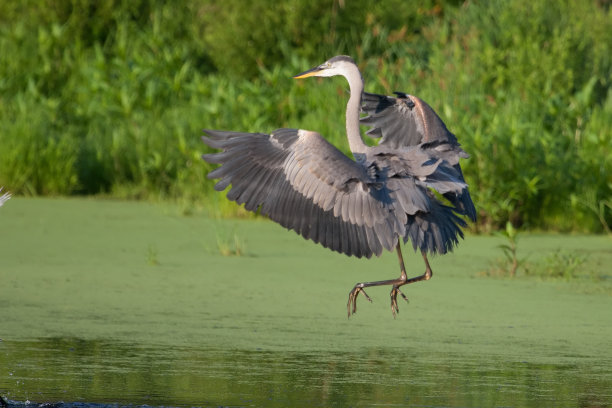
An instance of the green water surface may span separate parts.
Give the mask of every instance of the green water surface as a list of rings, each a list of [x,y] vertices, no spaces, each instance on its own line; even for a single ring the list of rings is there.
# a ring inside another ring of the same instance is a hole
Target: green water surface
[[[598,279],[553,280],[484,278],[477,275],[499,255],[500,238],[468,236],[455,253],[431,259],[434,279],[405,288],[411,303],[401,303],[397,320],[390,315],[388,288],[371,288],[372,305],[360,299],[358,313],[349,320],[346,315],[347,293],[356,282],[397,277],[397,260],[393,252],[372,260],[351,259],[315,245],[268,221],[214,220],[199,216],[185,217],[173,206],[80,199],[13,199],[0,209],[0,392],[11,400],[93,402],[183,406],[534,406],[612,406],[612,297],[606,287],[612,262],[612,239],[602,236],[527,235],[521,238],[519,249],[532,260],[559,249],[585,255],[585,267]],[[247,255],[223,256],[218,248],[233,240],[236,235]],[[405,249],[406,266],[414,276],[423,273],[422,258]]]

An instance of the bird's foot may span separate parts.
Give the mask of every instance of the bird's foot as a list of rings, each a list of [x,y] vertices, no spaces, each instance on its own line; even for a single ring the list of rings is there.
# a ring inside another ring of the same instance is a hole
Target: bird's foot
[[[395,318],[397,313],[399,313],[399,308],[397,302],[397,297],[398,293],[401,295],[406,302],[409,302],[407,296],[400,291],[399,287],[395,286],[393,286],[390,294],[391,300],[391,310],[394,318]]]
[[[362,293],[369,302],[372,302],[372,300],[366,293],[363,286],[360,284],[356,284],[353,289],[349,293],[349,297],[347,305],[348,317],[350,318],[351,314],[356,314],[356,304],[359,293]]]

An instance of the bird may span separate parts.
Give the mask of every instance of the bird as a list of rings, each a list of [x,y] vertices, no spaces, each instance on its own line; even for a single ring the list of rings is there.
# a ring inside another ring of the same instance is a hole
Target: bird
[[[0,195],[0,206],[3,206],[5,202],[9,200],[12,196],[9,192],[5,192],[4,194]],[[0,193],[3,191],[4,187],[0,187]]]
[[[433,273],[428,258],[429,254],[444,254],[452,250],[464,236],[461,229],[467,227],[466,217],[476,222],[476,211],[459,163],[460,159],[469,157],[435,111],[420,98],[401,92],[388,96],[364,92],[364,81],[356,62],[350,56],[338,55],[292,78],[343,76],[348,81],[349,93],[345,116],[347,137],[352,158],[343,153],[316,131],[301,129],[281,128],[268,133],[251,133],[234,131],[204,130],[203,142],[217,151],[201,155],[206,162],[219,165],[206,176],[210,179],[218,179],[214,187],[219,192],[231,186],[226,196],[248,210],[261,213],[288,229],[331,250],[350,256],[370,258],[386,251],[396,251],[400,266],[400,277],[393,279],[356,283],[350,291],[347,304],[348,318],[356,313],[359,294],[372,303],[364,289],[376,286],[391,285],[390,299],[393,318],[399,311],[397,295],[409,301],[399,287],[432,278]],[[408,279],[401,248],[402,240],[405,245],[410,241],[415,251],[420,251],[425,264],[425,273]],[[379,140],[377,144],[367,145],[360,132],[361,125],[368,127],[365,136]]]

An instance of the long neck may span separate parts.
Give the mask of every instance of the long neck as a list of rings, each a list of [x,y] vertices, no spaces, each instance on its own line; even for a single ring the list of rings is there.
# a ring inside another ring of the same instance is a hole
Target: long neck
[[[347,136],[350,148],[356,160],[361,161],[365,159],[366,145],[361,137],[359,123],[359,119],[361,104],[361,99],[364,86],[362,77],[357,67],[355,65],[354,71],[352,68],[345,76],[350,86],[350,96],[346,110],[346,126]]]

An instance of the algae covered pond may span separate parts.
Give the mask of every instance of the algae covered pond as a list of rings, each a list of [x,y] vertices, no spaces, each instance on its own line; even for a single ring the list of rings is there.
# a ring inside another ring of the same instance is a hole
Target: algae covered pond
[[[182,216],[174,206],[76,199],[13,199],[0,212],[0,395],[15,401],[55,402],[168,406],[323,406],[600,406],[612,406],[612,297],[609,290],[612,259],[612,239],[601,236],[524,235],[519,242],[519,251],[533,261],[558,250],[582,255],[586,278],[568,280],[496,279],[478,276],[499,255],[500,238],[469,236],[453,254],[432,259],[433,280],[405,288],[411,303],[401,303],[398,319],[391,318],[387,288],[375,288],[368,292],[374,303],[360,302],[357,314],[349,320],[346,316],[346,297],[355,282],[396,277],[398,270],[393,252],[372,260],[353,259],[325,250],[265,220],[214,220],[199,216]],[[406,265],[415,275],[422,273],[422,259],[406,250]],[[243,253],[240,257],[222,255],[237,242]]]

